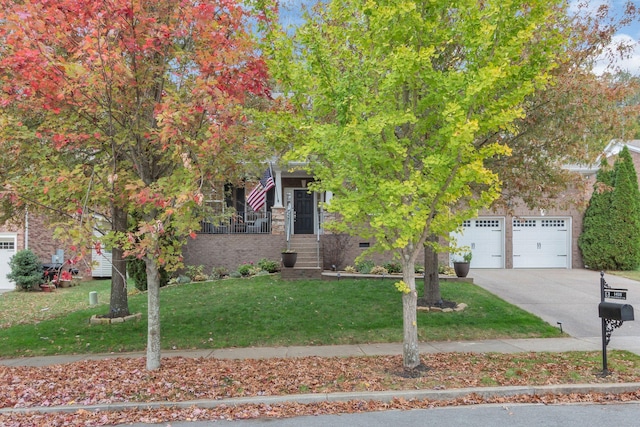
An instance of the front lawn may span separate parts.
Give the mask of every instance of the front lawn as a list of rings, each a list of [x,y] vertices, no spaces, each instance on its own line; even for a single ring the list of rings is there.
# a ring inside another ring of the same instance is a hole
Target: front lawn
[[[166,349],[183,349],[261,346],[320,345],[402,341],[402,313],[401,294],[395,290],[392,280],[351,280],[329,281],[310,280],[284,281],[277,274],[243,279],[230,279],[166,287],[161,290],[162,346]],[[88,292],[94,285],[107,294],[99,299],[108,304],[108,283],[91,285],[84,284],[71,290],[86,299],[79,310],[33,324],[18,324],[0,329],[0,357],[101,352],[116,352],[142,350],[146,347],[146,294],[132,294],[129,298],[131,313],[143,312],[143,320],[114,325],[88,325],[92,314],[106,314],[109,305],[88,308]],[[418,313],[419,336],[422,341],[468,340],[499,338],[552,337],[561,335],[559,330],[538,318],[511,305],[474,285],[466,283],[442,283],[443,298],[469,304],[465,311],[457,313]],[[38,294],[22,293],[19,299],[25,302],[59,294]],[[0,310],[4,311],[5,298],[6,294],[0,297]],[[24,316],[32,316],[25,308]]]

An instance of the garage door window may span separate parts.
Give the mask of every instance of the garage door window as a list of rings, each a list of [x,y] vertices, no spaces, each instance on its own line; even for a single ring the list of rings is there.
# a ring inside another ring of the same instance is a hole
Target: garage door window
[[[565,225],[565,220],[563,219],[548,219],[546,220],[542,220],[541,222],[541,226],[544,227],[564,227]]]
[[[0,250],[14,250],[15,248],[15,242],[11,241],[0,241]]]
[[[484,227],[499,228],[500,226],[500,221],[496,219],[484,219],[480,220],[476,220],[476,227]]]
[[[520,220],[514,219],[513,222],[513,226],[516,227],[536,227],[538,221],[534,220]]]

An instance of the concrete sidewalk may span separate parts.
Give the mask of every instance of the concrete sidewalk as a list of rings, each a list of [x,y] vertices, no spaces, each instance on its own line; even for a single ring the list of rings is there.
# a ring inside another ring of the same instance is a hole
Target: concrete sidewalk
[[[290,358],[311,356],[330,357],[397,355],[402,355],[402,343],[381,343],[373,344],[322,346],[259,347],[203,350],[189,350],[163,351],[161,356],[165,358],[172,357],[234,359]],[[600,339],[595,340],[572,338],[549,338],[545,339],[502,339],[475,341],[443,342],[420,343],[420,353],[465,352],[485,353],[490,352],[504,353],[537,352],[596,351],[601,349]],[[89,354],[31,357],[11,359],[0,359],[0,365],[11,366],[30,366],[34,367],[68,363],[84,360],[99,360],[111,358],[133,358],[146,357],[144,352],[127,353]]]

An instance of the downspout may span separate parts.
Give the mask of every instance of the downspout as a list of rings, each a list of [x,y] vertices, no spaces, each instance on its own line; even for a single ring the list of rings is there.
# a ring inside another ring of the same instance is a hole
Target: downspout
[[[29,215],[28,210],[25,210],[25,218],[24,237],[24,249],[29,249]]]

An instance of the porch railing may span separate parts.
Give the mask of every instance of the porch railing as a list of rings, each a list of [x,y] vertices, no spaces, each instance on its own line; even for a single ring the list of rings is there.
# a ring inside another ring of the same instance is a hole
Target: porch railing
[[[225,220],[209,221],[201,221],[201,228],[200,232],[204,234],[270,234],[272,225],[271,220],[271,212],[236,212],[233,216]]]

